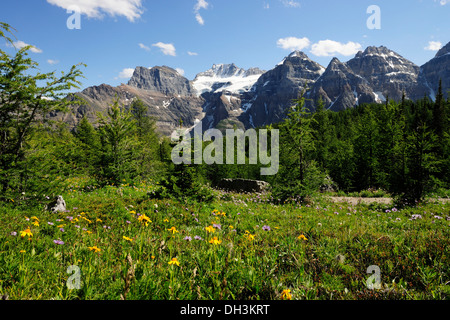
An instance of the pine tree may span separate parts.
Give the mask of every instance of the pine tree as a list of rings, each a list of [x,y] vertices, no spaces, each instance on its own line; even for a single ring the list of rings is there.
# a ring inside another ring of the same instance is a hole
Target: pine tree
[[[125,108],[119,106],[119,99],[117,96],[113,103],[109,108],[106,115],[98,113],[99,131],[103,150],[102,155],[101,166],[103,177],[108,179],[114,183],[117,184],[124,180],[136,177],[138,169],[137,163],[135,159],[137,147],[136,130],[136,123],[131,112],[125,110]]]
[[[318,189],[324,180],[324,175],[318,170],[316,162],[311,159],[311,154],[315,153],[314,146],[314,140],[312,124],[315,120],[312,118],[311,113],[305,105],[304,90],[299,99],[294,100],[295,105],[291,108],[287,118],[280,127],[280,167],[279,172],[275,180],[275,185],[273,190],[274,196],[282,201],[295,200],[303,201],[309,195]]]

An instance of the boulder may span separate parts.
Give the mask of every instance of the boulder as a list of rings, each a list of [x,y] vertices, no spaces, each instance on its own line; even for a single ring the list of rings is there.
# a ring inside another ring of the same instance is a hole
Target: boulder
[[[216,186],[216,188],[231,192],[246,193],[262,193],[268,190],[270,184],[264,181],[253,180],[241,179],[222,179]]]
[[[47,210],[53,213],[62,212],[66,211],[66,205],[65,201],[62,196],[57,196],[55,200],[48,205],[47,206]]]

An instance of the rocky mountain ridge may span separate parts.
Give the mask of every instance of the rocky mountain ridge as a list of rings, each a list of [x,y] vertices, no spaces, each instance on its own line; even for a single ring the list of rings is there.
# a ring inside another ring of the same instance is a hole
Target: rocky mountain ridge
[[[334,57],[326,68],[310,59],[304,52],[294,51],[271,70],[264,71],[257,68],[243,69],[233,64],[216,64],[210,69],[197,75],[194,80],[189,80],[170,67],[165,66],[149,68],[137,67],[128,83],[115,87],[104,84],[88,88],[76,94],[86,101],[86,105],[75,107],[72,114],[54,114],[50,116],[61,118],[73,127],[85,115],[95,124],[95,112],[105,112],[117,95],[124,107],[129,107],[134,99],[139,98],[148,106],[148,114],[156,119],[158,128],[162,134],[168,135],[180,124],[180,118],[187,129],[201,124],[204,130],[211,128],[227,129],[236,127],[246,129],[278,122],[285,118],[293,99],[298,98],[303,89],[307,86],[308,107],[313,111],[319,98],[324,102],[325,108],[336,111],[354,107],[362,103],[382,102],[387,99],[400,100],[404,92],[407,99],[416,100],[427,96],[434,100],[441,79],[444,90],[450,89],[450,42],[436,53],[435,57],[422,66],[418,66],[386,47],[369,47],[357,53],[355,57],[344,63]]]

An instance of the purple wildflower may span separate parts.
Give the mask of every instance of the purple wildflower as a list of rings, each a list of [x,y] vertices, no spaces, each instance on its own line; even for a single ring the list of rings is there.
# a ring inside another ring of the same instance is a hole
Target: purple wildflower
[[[60,245],[64,245],[64,242],[61,240],[53,240],[54,243]]]
[[[213,224],[213,227],[221,230],[221,225],[219,224]]]
[[[12,236],[17,236],[17,232],[14,231],[9,234]]]
[[[54,223],[52,222],[48,222],[48,225],[54,225]]]
[[[266,225],[265,224],[262,228],[262,230],[267,231],[271,231],[271,230],[270,226]]]
[[[192,238],[189,236],[187,236],[183,239],[186,241],[192,241]]]
[[[193,238],[196,240],[204,240],[199,236],[197,235]]]
[[[58,229],[62,232],[65,232],[64,228],[62,228]]]

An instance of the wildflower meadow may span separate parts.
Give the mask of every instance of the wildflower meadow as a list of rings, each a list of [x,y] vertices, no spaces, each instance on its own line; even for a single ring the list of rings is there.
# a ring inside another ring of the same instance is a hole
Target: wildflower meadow
[[[142,182],[138,185],[125,184],[98,188],[74,188],[63,194],[67,204],[66,212],[52,213],[43,210],[42,205],[30,206],[22,205],[21,199],[13,199],[0,207],[0,295],[9,299],[78,300],[297,300],[449,299],[450,291],[449,247],[450,203],[431,199],[413,208],[398,209],[388,204],[355,204],[331,201],[323,195],[316,196],[307,203],[279,203],[269,194],[237,194],[215,191],[217,200],[206,203],[188,200],[152,199],[151,192],[156,186]],[[370,265],[379,267],[379,283],[371,283]]]

